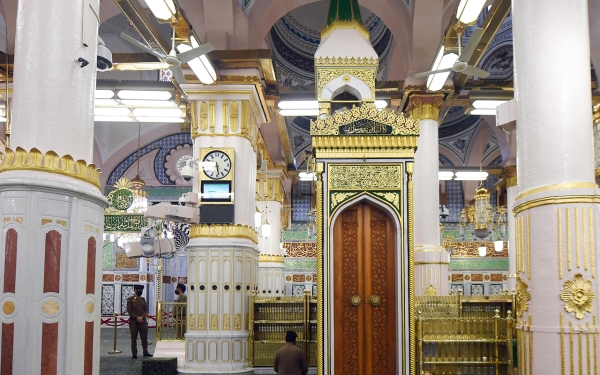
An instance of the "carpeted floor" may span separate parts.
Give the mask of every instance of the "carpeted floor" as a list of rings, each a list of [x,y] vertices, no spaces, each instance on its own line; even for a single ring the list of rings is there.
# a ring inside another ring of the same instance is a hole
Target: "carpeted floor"
[[[141,374],[142,364],[145,358],[142,354],[141,342],[138,335],[138,359],[131,359],[130,336],[128,328],[121,328],[117,329],[117,349],[122,352],[118,354],[108,354],[109,351],[113,350],[113,340],[114,332],[112,328],[101,328],[100,375],[122,375]],[[150,353],[154,353],[155,333],[155,329],[149,329],[148,336],[148,341],[152,343],[147,347]]]

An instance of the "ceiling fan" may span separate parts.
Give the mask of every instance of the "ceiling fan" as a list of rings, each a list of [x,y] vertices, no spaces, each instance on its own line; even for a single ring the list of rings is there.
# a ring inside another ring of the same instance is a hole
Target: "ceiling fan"
[[[478,44],[483,34],[483,29],[479,28],[473,29],[473,31],[464,49],[462,49],[461,34],[458,34],[458,56],[454,59],[455,54],[443,55],[444,47],[442,46],[436,58],[433,66],[433,70],[415,74],[415,77],[423,77],[433,75],[438,73],[451,72],[451,71],[465,74],[469,76],[474,76],[480,78],[487,78],[490,74],[489,72],[468,64],[467,62],[471,57],[475,51]],[[444,59],[447,55],[448,59]]]
[[[178,83],[182,84],[186,82],[184,76],[182,68],[181,70],[181,65],[187,63],[208,53],[214,49],[210,43],[207,43],[200,46],[181,53],[176,53],[174,43],[172,49],[168,55],[155,51],[149,46],[144,44],[130,36],[124,33],[120,33],[121,38],[134,45],[155,56],[169,65],[174,78],[176,79]]]

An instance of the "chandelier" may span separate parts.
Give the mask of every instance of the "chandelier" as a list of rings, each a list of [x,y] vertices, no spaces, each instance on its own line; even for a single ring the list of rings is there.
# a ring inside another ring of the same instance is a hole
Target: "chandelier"
[[[453,242],[481,241],[478,248],[479,256],[484,257],[487,252],[487,244],[492,241],[495,252],[502,252],[504,245],[503,237],[506,235],[506,226],[507,220],[506,207],[497,205],[495,209],[489,204],[490,191],[481,185],[477,189],[474,198],[474,206],[466,206],[462,209],[459,224],[460,241],[455,241],[450,238],[443,239],[443,246],[452,254],[454,249]],[[471,239],[467,239],[466,234],[468,229],[471,235]]]

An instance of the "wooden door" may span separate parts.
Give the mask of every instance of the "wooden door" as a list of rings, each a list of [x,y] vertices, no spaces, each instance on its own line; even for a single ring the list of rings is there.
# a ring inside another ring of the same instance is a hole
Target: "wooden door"
[[[343,210],[336,220],[334,227],[334,253],[333,257],[334,269],[334,345],[335,375],[376,375],[397,374],[396,325],[395,230],[391,220],[383,211],[364,202]]]

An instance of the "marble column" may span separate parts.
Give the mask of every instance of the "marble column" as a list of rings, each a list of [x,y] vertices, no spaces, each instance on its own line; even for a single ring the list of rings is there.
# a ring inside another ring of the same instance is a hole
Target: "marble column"
[[[509,166],[504,168],[502,179],[506,182],[507,196],[507,202],[506,206],[507,212],[507,217],[506,230],[508,234],[508,248],[509,268],[508,272],[509,274],[507,282],[507,289],[512,292],[516,287],[516,257],[515,226],[515,218],[513,214],[514,205],[517,194],[517,183],[516,166]]]
[[[16,25],[14,87],[12,105],[11,149],[7,149],[0,165],[0,210],[2,229],[0,243],[0,304],[1,340],[0,373],[5,374],[99,374],[103,215],[106,201],[100,191],[99,172],[92,163],[93,152],[95,69],[99,6],[99,0],[19,1]],[[82,68],[76,58],[88,60],[90,65]],[[60,22],[48,15],[60,15]]]
[[[185,360],[184,373],[203,374],[209,373],[230,374],[253,374],[249,359],[249,297],[257,287],[258,261],[258,235],[254,228],[254,215],[256,204],[257,144],[259,125],[267,120],[255,85],[181,85],[192,102],[192,138],[194,142],[194,158],[198,159],[202,149],[226,147],[234,149],[233,173],[234,199],[234,223],[223,225],[192,225],[188,250],[188,330],[185,336]],[[200,181],[196,173],[193,189],[199,191]]]
[[[596,183],[600,182],[600,104],[598,104],[593,107],[593,123],[594,143],[594,147],[595,157],[594,159]]]
[[[257,207],[259,211],[263,212],[263,221],[267,221],[271,226],[271,232],[269,236],[265,238],[265,233],[259,228],[258,246],[260,251],[259,261],[258,288],[259,295],[272,296],[280,296],[284,295],[284,275],[285,269],[283,251],[280,247],[281,235],[281,214],[282,204],[285,194],[280,176],[262,176],[258,178],[257,195]]]
[[[516,321],[520,351],[519,364],[524,374],[540,374],[545,372],[585,374],[597,370],[597,347],[598,281],[598,223],[600,219],[598,190],[594,178],[594,162],[589,64],[590,55],[588,1],[554,2],[550,8],[543,0],[513,1],[514,60],[517,139],[518,194],[515,203],[517,294]],[[566,67],[570,70],[568,75],[547,77]],[[568,25],[568,33],[556,25]],[[557,95],[547,95],[551,92],[561,93]]]
[[[420,120],[420,133],[418,143],[418,148],[415,154],[415,162],[413,179],[415,188],[414,197],[415,223],[415,294],[420,295],[427,294],[448,295],[448,266],[450,258],[448,252],[440,244],[439,213],[439,185],[438,174],[439,168],[438,119],[443,103],[443,94],[426,95],[412,94],[409,99],[407,110],[408,114]]]

